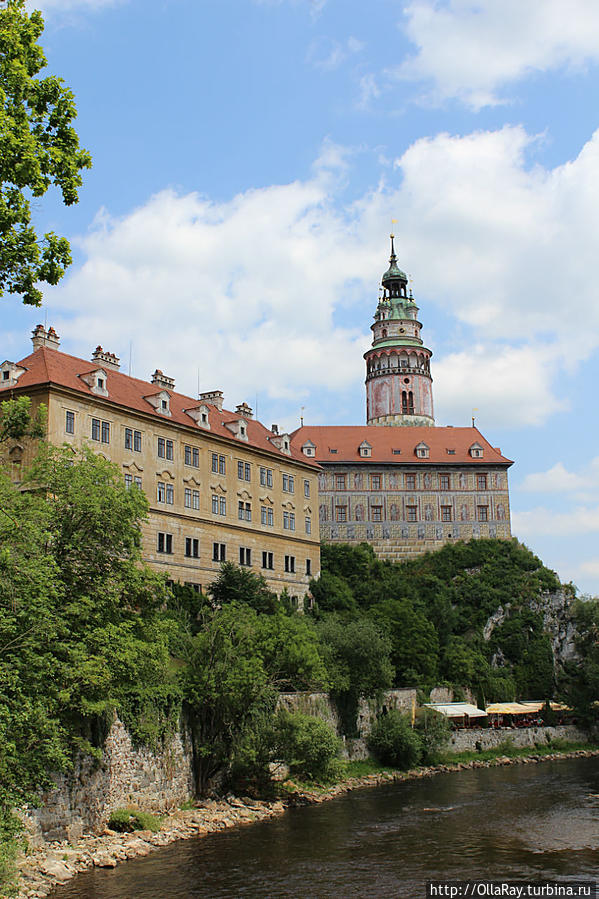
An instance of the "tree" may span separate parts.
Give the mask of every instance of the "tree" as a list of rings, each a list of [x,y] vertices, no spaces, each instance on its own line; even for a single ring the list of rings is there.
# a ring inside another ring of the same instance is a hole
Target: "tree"
[[[422,742],[418,733],[412,729],[409,718],[405,715],[396,710],[391,710],[385,715],[380,716],[375,722],[367,741],[368,747],[380,763],[404,769],[412,767],[419,763],[423,751]]]
[[[40,403],[35,416],[31,416],[31,399],[25,395],[11,400],[3,400],[0,404],[0,443],[11,440],[20,440],[24,438],[38,439],[45,436],[47,415],[47,407]]]
[[[437,633],[434,627],[423,612],[407,599],[390,599],[379,603],[371,609],[371,613],[381,628],[386,628],[392,641],[391,660],[396,670],[396,682],[402,684],[435,680],[437,672],[439,647]]]
[[[262,613],[273,613],[279,604],[275,594],[270,590],[264,577],[230,562],[223,562],[218,578],[208,586],[208,591],[212,598],[214,605],[219,607],[232,602],[243,603]]]
[[[21,294],[25,304],[40,306],[43,294],[35,284],[41,281],[54,286],[72,260],[68,240],[50,231],[40,238],[33,227],[30,199],[42,197],[52,185],[59,187],[65,206],[77,203],[82,170],[92,167],[89,152],[80,148],[78,136],[73,127],[76,111],[73,94],[57,76],[38,78],[39,73],[47,64],[43,50],[37,42],[45,27],[40,11],[27,13],[24,0],[7,0],[7,6],[0,11],[0,296],[5,292]]]

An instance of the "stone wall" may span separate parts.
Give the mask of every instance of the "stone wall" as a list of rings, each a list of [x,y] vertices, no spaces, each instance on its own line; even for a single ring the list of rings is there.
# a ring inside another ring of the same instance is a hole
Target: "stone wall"
[[[396,709],[410,714],[417,703],[417,690],[412,688],[390,690],[384,693],[380,702],[374,699],[361,698],[358,706],[356,724],[357,738],[349,738],[345,736],[339,714],[328,693],[283,693],[279,695],[279,706],[291,712],[298,712],[320,718],[332,727],[343,740],[342,757],[351,760],[364,759],[368,757],[366,739],[377,716],[384,710]]]
[[[509,740],[516,746],[522,747],[540,745],[546,745],[550,740],[561,739],[571,742],[588,742],[588,736],[573,725],[562,725],[553,727],[543,726],[524,728],[499,728],[461,729],[453,732],[448,748],[448,752],[459,752],[471,750],[482,750],[495,748],[504,742]]]
[[[78,759],[72,772],[57,777],[55,789],[44,795],[42,807],[29,810],[24,816],[32,844],[39,844],[47,841],[79,839],[84,833],[99,831],[104,827],[112,811],[117,808],[132,805],[147,811],[161,813],[179,805],[194,796],[194,784],[191,742],[186,734],[176,734],[158,754],[144,748],[135,748],[126,729],[120,720],[116,717],[106,740],[101,761],[85,756]]]

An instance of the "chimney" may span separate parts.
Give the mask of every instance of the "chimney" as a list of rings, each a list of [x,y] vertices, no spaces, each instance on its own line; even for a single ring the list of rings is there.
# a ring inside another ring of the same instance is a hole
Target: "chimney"
[[[251,407],[245,402],[244,402],[236,406],[236,413],[241,417],[248,419],[253,419],[253,411]]]
[[[104,351],[100,345],[98,345],[92,355],[92,361],[100,363],[107,368],[118,371],[120,368],[120,360],[116,355],[106,351]]]
[[[272,424],[271,429],[271,430],[274,435],[278,435],[279,433],[279,429],[278,424]]]
[[[175,380],[167,376],[160,370],[157,368],[152,376],[151,383],[161,388],[166,389],[174,390],[175,386]]]
[[[223,391],[217,390],[204,392],[199,394],[199,400],[215,406],[218,410],[222,412],[223,406]]]
[[[60,345],[60,339],[53,327],[50,327],[47,332],[41,324],[38,324],[32,333],[32,343],[34,351],[42,347],[48,347],[54,349],[58,349]]]

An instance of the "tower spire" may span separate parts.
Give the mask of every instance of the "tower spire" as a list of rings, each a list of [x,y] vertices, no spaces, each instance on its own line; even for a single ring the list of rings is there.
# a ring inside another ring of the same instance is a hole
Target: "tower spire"
[[[390,233],[391,253],[389,267],[382,277],[382,295],[379,300],[372,327],[373,335],[372,347],[365,354],[366,365],[367,423],[376,425],[423,426],[434,426],[432,387],[430,368],[431,350],[425,347],[420,335],[422,325],[417,318],[418,308],[412,296],[411,287],[408,294],[408,276],[398,267],[394,241],[394,233]]]

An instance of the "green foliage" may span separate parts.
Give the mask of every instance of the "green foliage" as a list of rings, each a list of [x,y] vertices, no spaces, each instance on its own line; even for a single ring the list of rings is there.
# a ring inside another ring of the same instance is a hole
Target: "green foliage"
[[[108,823],[108,827],[112,830],[118,832],[148,831],[159,832],[161,825],[161,818],[152,814],[132,807],[115,809],[111,814]]]
[[[448,544],[440,550],[400,563],[378,561],[370,546],[327,545],[323,548],[321,577],[311,588],[318,599],[318,614],[324,620],[332,609],[351,619],[368,613],[391,639],[391,660],[395,668],[395,684],[429,687],[434,681],[473,687],[483,700],[552,695],[555,690],[551,641],[544,632],[542,617],[531,610],[531,603],[539,600],[543,593],[560,589],[559,580],[525,547],[515,540],[481,540]],[[491,641],[483,640],[483,628],[491,615],[501,608],[506,619],[495,628]]]
[[[599,707],[597,703],[599,699],[599,599],[594,599],[576,600],[573,606],[572,617],[576,630],[575,642],[579,658],[566,664],[561,684],[561,690],[566,700],[574,709],[580,722],[588,727],[596,727],[599,722]]]
[[[46,432],[47,414],[47,408],[43,403],[38,406],[35,416],[31,416],[31,399],[25,395],[11,400],[5,400],[0,403],[0,443],[9,440],[20,440],[28,437],[35,439],[44,437]]]
[[[382,764],[402,769],[407,769],[416,766],[423,755],[423,748],[420,736],[411,726],[410,719],[396,710],[392,710],[376,720],[367,741],[368,747],[378,761]]]
[[[25,0],[7,0],[6,6],[0,10],[0,296],[5,292],[22,294],[24,303],[39,306],[42,298],[37,282],[57,284],[71,260],[68,240],[51,232],[38,236],[32,223],[30,198],[41,198],[53,184],[59,188],[66,206],[77,202],[82,170],[91,167],[91,158],[88,152],[80,148],[77,134],[73,127],[76,111],[73,95],[58,76],[37,77],[47,63],[42,48],[37,42],[43,32],[44,24],[40,11],[27,14]]]
[[[299,713],[291,713],[281,709],[278,714],[275,724],[278,758],[287,762],[292,775],[311,780],[325,781],[336,774],[334,762],[338,758],[342,743],[330,726],[320,719]]]
[[[418,711],[415,723],[415,729],[420,738],[422,749],[422,763],[430,765],[439,764],[449,742],[451,734],[451,725],[446,717],[431,709],[423,708]]]
[[[264,577],[256,574],[248,568],[244,568],[225,561],[221,566],[221,570],[216,580],[208,586],[208,591],[211,596],[215,606],[221,606],[232,602],[245,604],[262,613],[274,613],[278,605],[277,597],[268,587]]]

